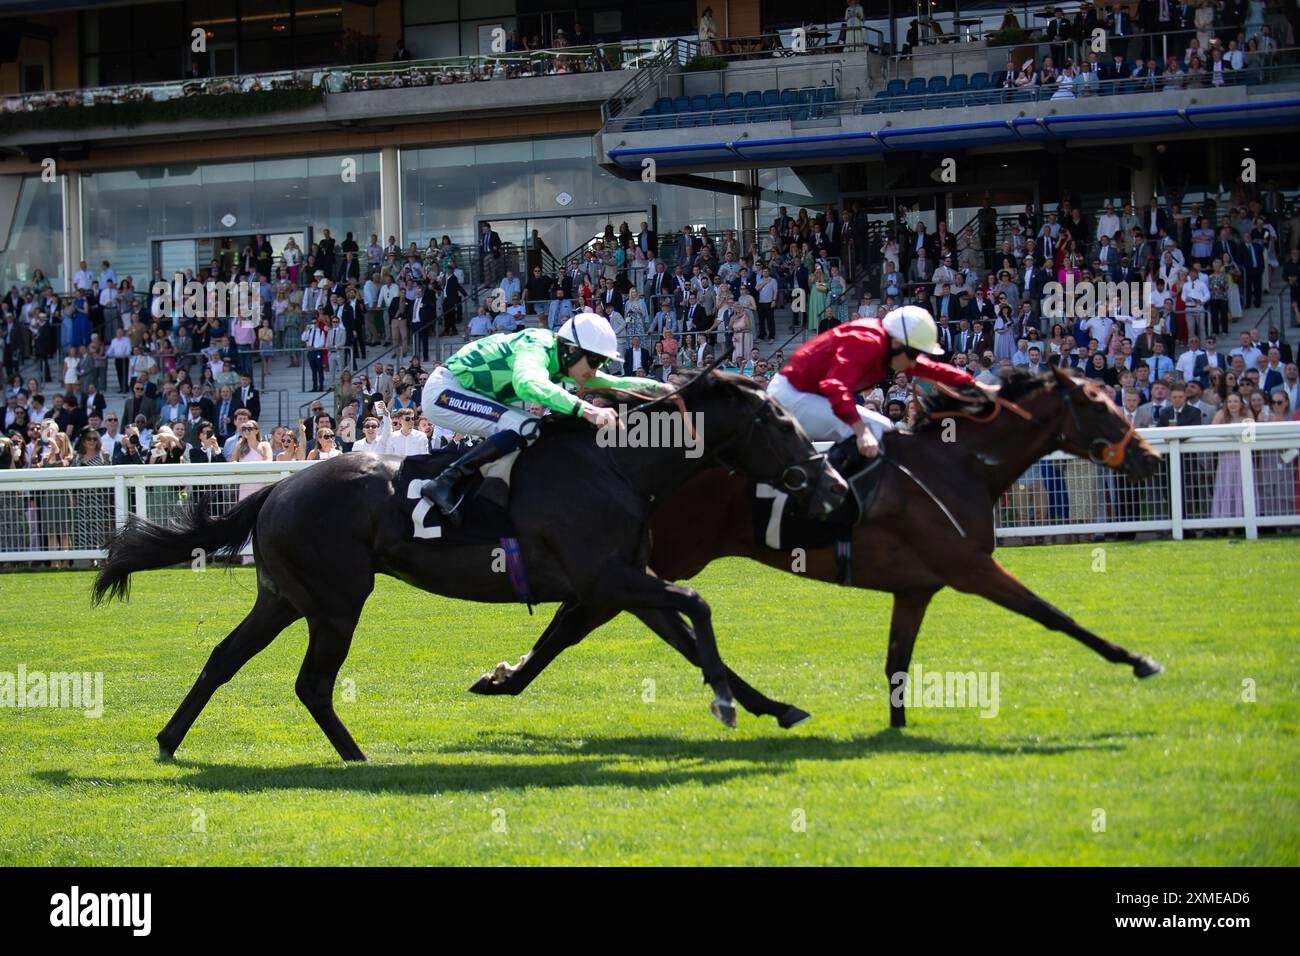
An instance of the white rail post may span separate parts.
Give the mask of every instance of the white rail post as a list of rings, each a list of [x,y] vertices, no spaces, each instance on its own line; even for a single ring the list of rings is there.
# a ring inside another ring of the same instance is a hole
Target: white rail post
[[[1244,441],[1240,452],[1241,470],[1241,485],[1245,534],[1248,539],[1257,539],[1259,534],[1258,529],[1258,504],[1255,491],[1253,452],[1254,442]]]
[[[1182,540],[1184,536],[1183,523],[1184,519],[1181,456],[1181,441],[1172,437],[1169,441],[1169,466],[1170,500],[1172,527],[1172,536],[1174,540]]]
[[[117,474],[114,478],[114,513],[115,527],[119,530],[125,526],[130,510],[130,499],[125,475]]]

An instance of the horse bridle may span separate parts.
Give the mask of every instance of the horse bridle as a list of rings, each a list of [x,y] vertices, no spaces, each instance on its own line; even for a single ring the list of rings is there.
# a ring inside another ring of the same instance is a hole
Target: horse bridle
[[[1137,433],[1134,423],[1125,418],[1126,430],[1119,442],[1111,442],[1101,438],[1094,438],[1088,445],[1088,456],[1093,462],[1117,470],[1123,466],[1127,448]],[[1077,432],[1082,435],[1083,427],[1078,408],[1074,400],[1075,393],[1080,392],[1091,402],[1099,401],[1102,397],[1098,394],[1095,386],[1088,382],[1081,382],[1071,377],[1067,386],[1068,405]],[[1058,434],[1058,442],[1063,445],[1067,439],[1063,431]]]
[[[961,418],[979,424],[986,424],[996,419],[1003,409],[1009,410],[1035,425],[1042,427],[1048,424],[1012,400],[997,396],[992,399],[993,409],[983,417],[961,410],[926,412],[931,419]],[[1121,468],[1125,460],[1127,447],[1137,433],[1134,424],[1126,419],[1127,430],[1119,441],[1113,443],[1099,437],[1090,442],[1087,451],[1089,459],[1096,463],[1115,469]],[[1091,402],[1099,401],[1101,397],[1091,383],[1070,377],[1064,385],[1067,408],[1077,431],[1081,436],[1084,429],[1074,397],[1079,391]],[[966,395],[942,383],[935,383],[937,390],[958,400],[966,400]],[[1059,446],[1065,446],[1069,440],[1063,429],[1058,431],[1056,441]]]
[[[809,490],[810,485],[815,489],[825,475],[825,463],[827,456],[823,453],[816,453],[808,458],[786,466],[779,479],[779,487],[790,494],[799,495]],[[743,440],[748,441],[758,424],[776,420],[776,415],[769,401],[763,400],[757,413],[749,418],[745,428],[706,451],[706,457],[734,469],[720,458],[724,451]],[[638,400],[638,404],[631,407],[629,411],[639,410],[642,406],[667,399],[673,400],[682,416],[685,427],[690,430],[693,437],[695,433],[681,396],[682,386],[663,395],[650,396],[624,389],[613,387],[579,390],[579,396],[595,391],[618,394]]]

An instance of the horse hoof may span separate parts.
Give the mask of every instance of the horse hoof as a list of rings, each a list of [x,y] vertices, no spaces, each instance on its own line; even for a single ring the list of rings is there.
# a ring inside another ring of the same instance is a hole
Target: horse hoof
[[[475,683],[470,686],[469,691],[472,693],[482,695],[495,695],[503,693],[503,687],[501,683],[495,681],[492,674],[483,674]]]
[[[158,749],[157,759],[160,761],[168,762],[174,759],[174,748],[170,749],[160,743]]]
[[[1158,675],[1164,671],[1164,667],[1153,659],[1149,658],[1142,658],[1133,668],[1134,675],[1140,678],[1144,678]]]
[[[730,728],[736,728],[736,711],[734,703],[716,700],[710,705],[710,712],[716,719],[724,725]]]
[[[778,718],[778,723],[781,728],[786,729],[792,728],[811,719],[810,714],[792,705]]]

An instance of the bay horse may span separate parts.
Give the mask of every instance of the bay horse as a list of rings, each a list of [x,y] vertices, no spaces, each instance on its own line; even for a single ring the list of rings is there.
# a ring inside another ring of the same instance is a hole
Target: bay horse
[[[1160,458],[1109,399],[1089,382],[1055,370],[1039,377],[1020,370],[1005,374],[997,403],[974,394],[941,396],[928,402],[927,420],[912,434],[886,433],[883,452],[896,467],[886,467],[866,515],[852,528],[853,586],[894,594],[885,671],[888,681],[907,673],[923,616],[934,595],[945,586],[981,597],[1073,637],[1109,661],[1128,665],[1139,679],[1161,673],[1162,665],[1103,639],[1030,590],[993,559],[995,503],[1036,460],[1059,448],[1140,480],[1152,474]],[[801,542],[782,542],[783,551],[771,549],[755,538],[754,488],[748,478],[713,468],[686,483],[656,511],[652,526],[651,569],[666,580],[690,579],[719,557],[744,556],[781,570],[832,583],[840,581],[834,546],[822,540],[807,548],[806,570],[793,571],[790,550]],[[613,610],[570,602],[561,606],[545,632],[518,665],[501,664],[469,688],[478,694],[518,694],[563,650],[615,616]],[[738,701],[753,714],[774,716],[784,728],[808,718],[807,712],[767,698],[733,674],[731,680]],[[890,694],[890,726],[907,725],[902,695]],[[676,645],[694,663],[691,645]],[[950,417],[957,420],[955,431],[940,424]]]
[[[190,561],[194,548],[230,560],[252,535],[258,593],[251,612],[213,651],[189,693],[158,737],[161,758],[171,757],[214,692],[295,620],[306,617],[310,643],[296,682],[296,693],[344,761],[366,759],[332,708],[333,688],[376,574],[385,573],[431,593],[488,603],[518,602],[517,583],[501,572],[492,543],[463,545],[417,540],[412,529],[411,488],[398,487],[402,459],[351,452],[308,468],[254,493],[218,519],[210,517],[205,501],[194,504],[170,528],[133,518],[108,540],[108,557],[94,584],[94,602],[127,595],[131,573]],[[708,370],[688,377],[674,395],[647,402],[638,409],[700,422],[699,457],[688,457],[680,447],[599,447],[597,432],[581,421],[544,419],[542,439],[520,455],[513,469],[508,507],[533,602],[576,602],[634,614],[671,645],[690,645],[714,694],[711,712],[726,725],[735,726],[735,709],[726,670],[718,654],[708,605],[696,591],[647,572],[651,507],[697,474],[717,463],[786,488],[815,512],[828,513],[841,504],[848,488],[785,410],[756,385],[740,376]]]

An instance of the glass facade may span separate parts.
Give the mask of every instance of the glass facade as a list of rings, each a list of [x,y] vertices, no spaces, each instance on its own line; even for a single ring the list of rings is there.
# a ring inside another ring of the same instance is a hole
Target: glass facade
[[[317,237],[326,226],[340,241],[349,230],[363,243],[378,226],[380,212],[379,157],[378,152],[257,161],[165,166],[84,174],[81,179],[85,260],[96,263],[109,258],[119,276],[133,275],[138,285],[152,274],[152,242],[166,237],[201,236],[250,237],[256,233],[313,231]],[[355,182],[343,180],[346,160],[355,160]],[[222,220],[229,215],[235,221],[228,227]]]
[[[334,44],[343,34],[343,4],[337,0],[172,0],[168,2],[88,10],[80,13],[81,86],[88,87],[171,80],[190,75],[191,68],[197,76],[223,76],[327,65],[338,62],[339,53]],[[192,30],[204,30],[206,51],[194,52],[191,46]]]
[[[585,240],[573,237],[598,222],[597,233],[611,220],[616,229],[625,218],[634,232],[652,205],[657,207],[660,232],[675,231],[687,223],[736,228],[737,201],[730,195],[690,188],[622,180],[597,166],[592,137],[583,136],[402,150],[400,163],[405,241],[424,245],[430,237],[450,236],[455,243],[474,243],[479,220],[519,223],[517,236],[502,233],[502,240],[522,242],[526,229],[537,229],[555,254],[565,254]],[[580,223],[569,230],[567,237],[551,232],[538,219],[561,217]],[[718,173],[717,178],[731,180],[732,173]]]
[[[13,219],[4,252],[0,254],[0,281],[6,290],[15,283],[21,286],[30,283],[34,272],[40,269],[56,289],[63,289],[68,283],[63,256],[63,177],[51,183],[43,182],[39,175],[23,177],[19,190]]]
[[[491,53],[491,30],[496,27],[515,33],[520,44],[533,39],[540,48],[552,48],[559,30],[572,39],[576,22],[590,44],[668,36],[687,36],[696,33],[695,0],[666,0],[653,4],[637,5],[600,0],[567,0],[563,4],[547,0],[402,0],[405,44],[417,58],[464,56]]]

